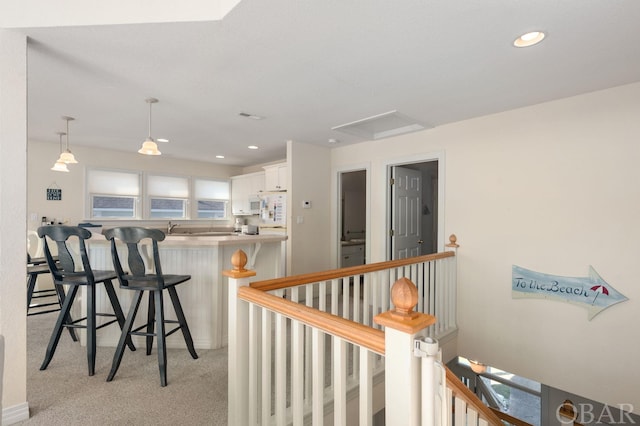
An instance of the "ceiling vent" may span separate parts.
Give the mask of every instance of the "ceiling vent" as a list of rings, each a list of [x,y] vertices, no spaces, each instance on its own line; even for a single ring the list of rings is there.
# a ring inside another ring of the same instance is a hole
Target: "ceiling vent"
[[[430,127],[412,118],[393,110],[388,112],[366,118],[348,123],[333,127],[332,130],[340,131],[349,134],[361,137],[368,140],[375,140],[417,131]]]

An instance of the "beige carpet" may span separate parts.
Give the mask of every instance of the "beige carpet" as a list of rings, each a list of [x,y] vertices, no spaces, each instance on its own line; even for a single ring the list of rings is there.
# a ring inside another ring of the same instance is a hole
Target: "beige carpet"
[[[102,347],[97,348],[96,371],[94,376],[87,376],[86,348],[72,341],[67,331],[63,334],[53,359],[46,370],[39,371],[57,313],[28,317],[28,359],[27,396],[30,409],[30,419],[18,424],[32,425],[227,425],[227,348],[215,350],[197,350],[199,358],[193,361],[186,348],[168,350],[167,370],[168,386],[161,388],[160,383],[155,348],[150,356],[146,356],[144,347],[139,346],[137,351],[126,350],[117,374],[112,382],[105,382],[110,369],[114,348]]]

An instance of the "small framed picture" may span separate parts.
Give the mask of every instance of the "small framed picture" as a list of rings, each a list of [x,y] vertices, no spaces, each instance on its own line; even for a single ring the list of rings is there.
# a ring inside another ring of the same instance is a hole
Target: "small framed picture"
[[[58,188],[47,188],[46,193],[46,199],[49,200],[61,200],[62,198],[62,190]]]

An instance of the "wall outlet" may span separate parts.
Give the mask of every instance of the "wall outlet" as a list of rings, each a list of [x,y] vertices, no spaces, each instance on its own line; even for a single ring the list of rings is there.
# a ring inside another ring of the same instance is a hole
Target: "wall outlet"
[[[304,222],[304,217],[302,216],[297,216],[296,219],[296,223],[299,224],[303,224]]]

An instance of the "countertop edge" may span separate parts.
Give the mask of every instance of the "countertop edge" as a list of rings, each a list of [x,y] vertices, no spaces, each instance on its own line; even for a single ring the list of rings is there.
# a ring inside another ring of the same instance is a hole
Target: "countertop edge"
[[[167,235],[164,241],[159,243],[160,246],[218,246],[278,242],[286,241],[288,237],[285,235],[247,235],[242,234],[238,235],[212,236],[196,236],[174,235]],[[95,234],[88,240],[90,244],[99,243],[107,243],[109,242],[103,235]]]

